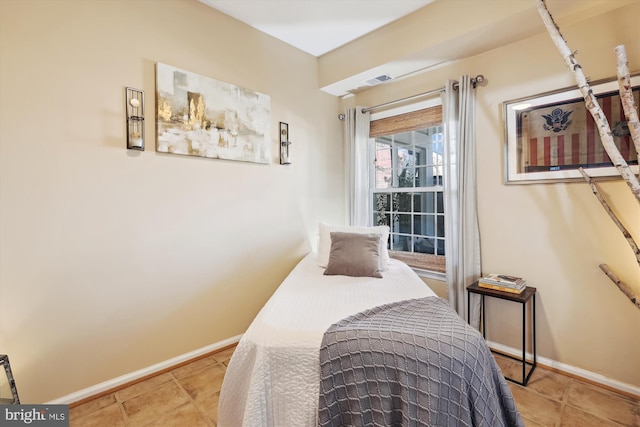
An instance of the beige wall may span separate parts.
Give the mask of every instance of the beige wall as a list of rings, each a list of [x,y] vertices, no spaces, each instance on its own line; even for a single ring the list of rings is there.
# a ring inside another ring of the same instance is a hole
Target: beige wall
[[[584,183],[571,183],[504,186],[503,181],[503,124],[501,120],[502,102],[576,84],[551,40],[541,26],[539,35],[451,64],[445,65],[419,76],[380,86],[345,100],[344,105],[373,105],[442,87],[446,79],[465,74],[486,76],[487,84],[477,89],[478,202],[482,249],[482,267],[484,272],[501,272],[524,276],[537,290],[538,354],[549,359],[635,386],[640,385],[640,312],[597,267],[601,263],[608,263],[618,275],[640,294],[640,271],[628,244]],[[559,26],[573,51],[578,50],[578,58],[588,76],[594,80],[615,76],[616,68],[613,47],[625,43],[631,70],[640,71],[640,2],[584,21]],[[488,300],[488,339],[519,349],[521,312],[518,304]],[[600,184],[600,188],[634,236],[640,242],[640,215],[638,205],[624,182],[617,181]]]
[[[343,165],[338,100],[317,90],[317,59],[192,0],[80,1],[0,0],[0,162],[0,257],[0,353],[8,353],[23,403],[45,402],[241,334],[282,279],[315,242],[318,221],[344,221]],[[271,95],[272,164],[267,165],[155,154],[154,105],[156,61]],[[142,153],[125,150],[124,88],[128,86],[145,90],[147,149]],[[290,123],[293,165],[279,166],[278,121]]]
[[[9,353],[23,402],[45,402],[243,333],[259,308],[301,256],[313,247],[318,221],[344,221],[343,165],[338,100],[319,91],[318,60],[218,13],[195,0],[69,1],[0,0],[0,353]],[[426,73],[367,91],[346,102],[372,105],[440,87],[447,78],[484,73],[488,84],[478,89],[479,198],[484,270],[520,274],[538,289],[539,355],[636,386],[640,385],[640,313],[601,273],[597,264],[606,262],[640,293],[638,269],[628,247],[584,183],[503,186],[501,102],[574,84],[547,35],[543,34]],[[271,95],[272,107],[273,164],[265,165],[155,154],[154,150],[154,66],[157,61]],[[622,10],[562,28],[590,78],[597,79],[615,75],[612,47],[625,42],[633,70],[640,70],[639,2]],[[145,90],[147,105],[147,151],[140,153],[125,150],[124,89],[127,85]],[[489,325],[492,340],[515,347],[519,346],[518,307],[491,301]],[[640,241],[638,208],[623,182],[607,182],[601,188]],[[277,122],[289,122],[293,149],[293,166],[278,165]],[[508,211],[494,208],[508,202],[513,208]],[[426,281],[443,292],[442,284]],[[379,47],[366,52],[376,56]]]

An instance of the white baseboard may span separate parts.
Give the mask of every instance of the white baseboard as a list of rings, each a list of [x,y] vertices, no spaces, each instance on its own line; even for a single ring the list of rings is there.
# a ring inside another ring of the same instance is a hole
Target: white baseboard
[[[193,351],[130,373],[121,376],[95,385],[53,400],[45,403],[48,404],[70,404],[97,395],[101,393],[115,388],[171,367],[205,354],[215,351],[238,342],[242,335],[240,335],[209,345]]]
[[[578,377],[630,394],[640,397],[640,387],[612,379],[599,374],[559,362],[548,358],[537,355],[537,362],[541,365],[547,366],[577,377]],[[517,357],[522,355],[522,350],[507,346],[491,341],[487,341],[489,347],[498,351],[506,353]],[[532,360],[533,355],[527,351],[526,355],[527,359]]]
[[[238,342],[242,335],[233,337],[153,365],[121,376],[47,402],[45,404],[70,404],[99,394],[171,367]],[[538,363],[581,378],[630,394],[640,396],[640,387],[618,381],[592,372],[537,355]],[[517,356],[522,354],[522,350],[489,341],[487,341],[490,348],[512,355]],[[526,353],[527,358],[532,359],[532,354]]]

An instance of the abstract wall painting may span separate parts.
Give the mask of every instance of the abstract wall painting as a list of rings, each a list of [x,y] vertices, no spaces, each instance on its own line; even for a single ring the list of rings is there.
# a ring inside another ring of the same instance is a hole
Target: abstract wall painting
[[[585,105],[584,100],[578,88],[570,88],[529,97],[504,102],[505,134],[505,183],[526,183],[583,180],[578,168],[582,167],[590,176],[600,178],[620,176],[603,147],[595,122]],[[616,80],[589,83],[610,125],[616,146],[633,171],[638,174],[638,160],[621,103]],[[636,108],[640,105],[640,75],[633,75],[631,81]]]
[[[271,160],[270,112],[270,96],[157,62],[156,73],[156,87],[157,129],[156,150],[163,153],[269,164]]]

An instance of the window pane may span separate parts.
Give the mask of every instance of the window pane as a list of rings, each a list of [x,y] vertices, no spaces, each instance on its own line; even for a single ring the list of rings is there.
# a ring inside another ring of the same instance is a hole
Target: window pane
[[[424,167],[416,167],[415,170],[415,187],[426,187],[430,186],[429,184],[430,178],[428,175],[428,170]]]
[[[415,170],[411,168],[406,168],[399,171],[397,188],[407,188],[414,187]]]
[[[391,145],[385,143],[381,143],[376,140],[375,159],[375,163],[376,167],[389,169],[392,168],[392,152]]]
[[[412,211],[411,200],[411,194],[409,193],[397,193],[398,206],[397,206],[396,210],[399,212],[405,213],[409,213]]]
[[[398,182],[397,187],[401,188],[412,187],[414,186],[415,167],[415,160],[414,151],[409,148],[405,148],[399,147],[397,150],[397,170]]]
[[[437,213],[444,213],[444,207],[443,196],[443,192],[437,192],[436,195],[437,205],[436,203],[437,210],[436,208]]]
[[[396,233],[411,234],[411,214],[395,214],[393,223],[392,232]]]
[[[434,164],[443,164],[444,149],[443,138],[442,127],[429,129],[432,131],[431,135]]]
[[[413,250],[415,252],[429,254],[435,254],[434,239],[424,238],[420,237],[416,237],[415,240]]]
[[[428,157],[428,153],[427,149],[423,146],[416,145],[414,148],[414,155],[415,163],[414,161],[415,166],[420,166],[425,165],[430,163],[430,159]]]
[[[421,193],[414,193],[413,196],[414,201],[413,210],[414,213],[434,213],[435,208],[434,203],[434,193],[426,192]]]
[[[431,166],[420,167],[416,168],[416,174],[418,175],[418,179],[416,183],[416,187],[425,187],[442,186],[442,173],[443,171],[442,166],[435,166],[431,165]]]
[[[391,237],[391,245],[390,249],[400,251],[411,251],[411,236],[402,236],[395,234],[391,234],[390,239]]]
[[[444,171],[443,172],[443,167],[442,165],[438,165],[433,167],[434,168],[433,175],[438,178],[436,179],[438,180],[434,180],[435,185],[443,185],[443,183],[442,179]]]
[[[390,188],[392,184],[392,157],[391,140],[379,138],[376,140],[375,163],[375,188]]]
[[[373,204],[373,212],[388,212],[391,210],[390,199],[390,193],[374,193],[373,198],[374,199]]]
[[[374,225],[379,226],[384,226],[382,225],[390,226],[390,216],[389,214],[377,213],[378,212],[374,213]]]
[[[429,150],[430,152],[430,147],[432,143],[432,137],[430,133],[429,129],[421,129],[414,132],[413,142],[416,147],[418,153],[420,153],[422,165],[427,159],[423,157]]]
[[[425,217],[422,215],[413,215],[413,227],[412,234],[423,234],[422,231],[425,227],[425,226],[422,220]]]
[[[443,239],[437,239],[438,248],[437,249],[437,255],[445,256],[445,240]]]
[[[388,169],[376,168],[375,173],[375,189],[384,189],[392,187],[392,169]]]
[[[442,154],[434,152],[433,151],[432,158],[432,164],[435,165],[441,165],[444,163],[443,160],[444,159]]]
[[[414,215],[414,221],[413,234],[424,236],[435,236],[435,219],[433,215]]]
[[[428,164],[428,166],[433,166],[435,167],[442,166],[442,157],[434,154],[434,155],[431,156],[430,161]]]
[[[436,236],[444,238],[445,237],[444,224],[444,216],[440,215],[439,214],[436,218],[437,231]]]
[[[390,146],[391,148],[393,142],[391,137],[387,136],[383,136],[385,137],[379,137],[375,139],[375,146],[376,150],[381,150],[390,149]]]

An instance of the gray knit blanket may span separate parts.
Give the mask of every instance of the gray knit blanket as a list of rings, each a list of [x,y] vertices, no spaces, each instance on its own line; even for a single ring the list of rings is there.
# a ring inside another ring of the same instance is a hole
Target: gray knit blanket
[[[320,351],[320,385],[318,425],[325,426],[524,426],[510,390],[481,334],[461,319],[444,300],[435,296],[383,305],[349,317],[333,325],[325,332]]]

